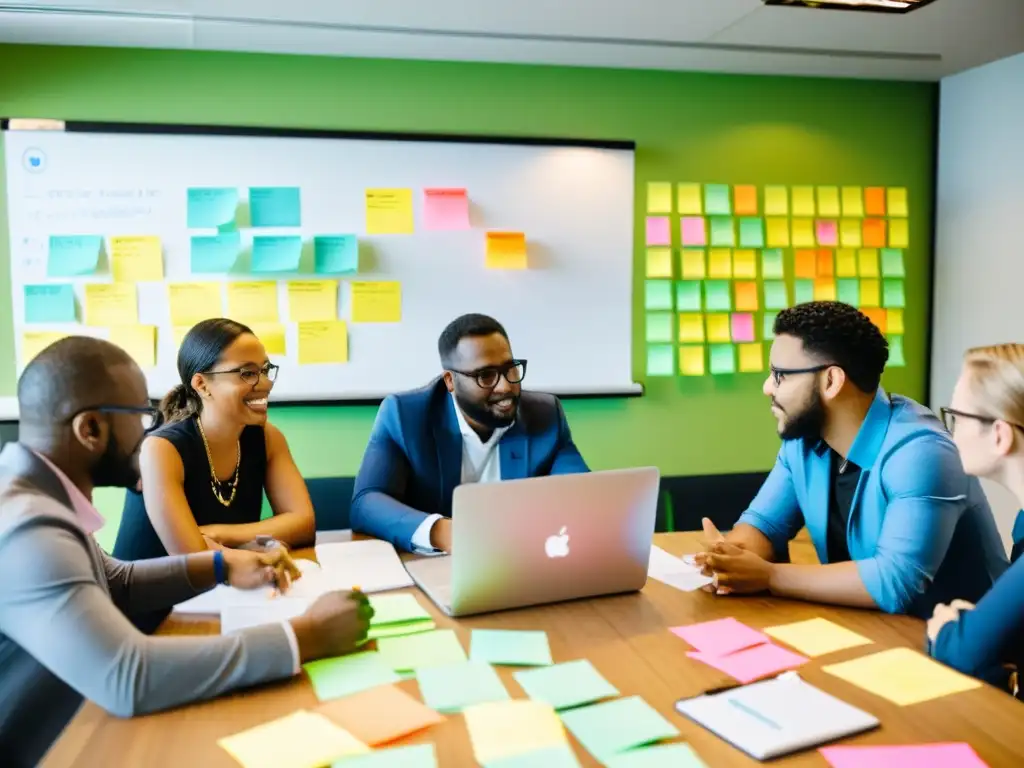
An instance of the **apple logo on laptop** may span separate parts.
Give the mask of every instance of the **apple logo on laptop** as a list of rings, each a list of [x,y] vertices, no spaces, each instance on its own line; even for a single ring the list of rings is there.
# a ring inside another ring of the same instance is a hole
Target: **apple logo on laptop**
[[[564,525],[557,535],[553,535],[548,537],[545,542],[545,549],[546,555],[550,558],[563,558],[569,555],[569,536],[567,533],[567,529]]]

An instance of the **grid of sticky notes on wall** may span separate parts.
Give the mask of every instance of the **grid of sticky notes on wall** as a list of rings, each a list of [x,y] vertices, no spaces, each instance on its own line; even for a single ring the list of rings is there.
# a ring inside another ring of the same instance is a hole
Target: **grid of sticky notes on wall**
[[[785,308],[812,301],[840,301],[861,309],[889,339],[889,368],[906,366],[903,341],[907,274],[905,254],[910,247],[908,189],[882,186],[753,185],[662,181],[648,183],[646,212],[643,228],[645,239],[644,306],[647,377],[765,374],[776,314]]]

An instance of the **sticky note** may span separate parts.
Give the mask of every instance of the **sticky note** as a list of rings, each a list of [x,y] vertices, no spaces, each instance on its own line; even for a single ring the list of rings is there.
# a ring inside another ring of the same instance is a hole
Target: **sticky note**
[[[747,249],[736,249],[733,254],[733,274],[735,278],[752,279],[756,279],[757,275],[757,266],[756,251]]]
[[[763,337],[766,339],[770,339],[774,337],[774,325],[778,312],[765,312],[763,318]]]
[[[981,687],[982,682],[966,676],[909,648],[895,648],[842,663],[823,667],[822,671],[835,676],[901,706],[906,706]]]
[[[672,310],[672,282],[667,280],[647,280],[645,283],[645,308],[648,310]]]
[[[546,703],[526,699],[501,701],[474,705],[466,708],[463,714],[476,760],[482,765],[490,765],[493,761],[520,754],[531,753],[543,749],[554,748],[567,743],[567,737],[561,721],[552,706]]]
[[[817,266],[817,255],[816,251],[806,249],[796,250],[794,256],[794,277],[801,279],[812,279],[816,276]]]
[[[758,287],[756,282],[750,281],[736,281],[735,288],[736,295],[735,308],[740,311],[756,311],[759,307]]]
[[[705,199],[705,212],[708,216],[723,215],[728,215],[732,213],[730,199],[729,186],[722,184],[708,184],[704,186]]]
[[[611,756],[605,760],[604,765],[608,768],[708,768],[707,764],[702,761],[690,745],[683,743],[670,743],[648,747],[635,749]]]
[[[785,248],[790,246],[790,233],[789,220],[784,218],[769,218],[765,220],[767,233],[766,240],[767,245],[771,248]]]
[[[707,340],[711,342],[727,342],[731,341],[731,323],[730,316],[726,314],[713,313],[706,315],[705,319],[707,331]]]
[[[988,764],[983,761],[968,743],[936,743],[917,745],[879,746],[834,746],[821,748],[819,752],[832,768],[863,768],[867,766],[874,768],[988,768]]]
[[[762,248],[765,244],[763,219],[750,217],[739,218],[739,243],[742,248]]]
[[[365,745],[374,746],[387,743],[443,722],[445,718],[402,690],[393,685],[381,684],[367,687],[342,698],[326,697],[334,699],[318,707],[316,711],[346,730]]]
[[[74,288],[72,284],[54,284],[24,285],[24,314],[26,323],[73,323],[77,321],[77,317]]]
[[[152,236],[119,236],[110,238],[111,256],[111,269],[115,282],[150,282],[161,281],[164,277],[161,242],[159,237]]]
[[[828,249],[821,249],[817,251],[816,268],[816,276],[820,278],[825,277],[834,277],[834,267],[832,251]]]
[[[862,312],[870,319],[872,323],[876,325],[883,334],[887,332],[887,322],[888,318],[887,314],[887,310],[879,308],[862,308]]]
[[[50,235],[47,265],[47,276],[52,277],[77,276],[95,273],[103,244],[103,237],[96,235]]]
[[[645,337],[647,342],[673,342],[672,329],[672,314],[668,312],[652,312],[647,314],[645,327],[646,331]]]
[[[672,214],[672,184],[669,182],[649,182],[647,185],[647,212],[654,214]]]
[[[837,300],[855,307],[859,306],[860,302],[860,284],[857,279],[847,278],[841,278],[837,280]]]
[[[321,280],[317,281],[292,281],[287,284],[287,291],[289,310],[289,321],[293,322],[316,321],[325,321],[338,319],[338,282],[331,280]]]
[[[792,221],[792,236],[791,241],[794,248],[811,248],[815,246],[817,242],[814,227],[814,220],[805,218],[794,218]]]
[[[671,246],[670,219],[667,217],[648,217],[646,220],[646,239],[645,241],[647,245],[654,245]]]
[[[881,250],[882,274],[885,277],[897,277],[901,278],[905,277],[905,268],[902,250],[884,248]]]
[[[731,250],[727,248],[713,248],[708,251],[708,276],[711,278],[721,279],[722,278],[729,279],[732,275],[732,261]]]
[[[351,282],[351,284],[351,320],[356,323],[396,323],[401,321],[401,283],[394,281]]]
[[[736,242],[735,228],[733,219],[730,217],[715,216],[709,218],[710,234],[710,242],[712,246],[729,247],[735,246]]]
[[[431,743],[423,743],[409,746],[399,746],[379,749],[363,754],[344,758],[344,768],[439,768],[435,746]],[[338,766],[342,765],[342,761],[338,761],[333,765]]]
[[[769,642],[769,638],[762,633],[754,630],[731,617],[689,625],[670,628],[671,632],[691,645],[696,651],[718,656],[727,655],[746,648]]]
[[[402,623],[419,620],[430,619],[430,614],[420,603],[413,594],[403,593],[391,593],[389,594],[377,594],[369,596],[369,602],[374,611],[374,615],[371,620],[371,626]]]
[[[249,324],[254,333],[263,345],[268,355],[283,355],[287,354],[286,336],[285,328],[281,323],[253,323]]]
[[[879,272],[878,250],[873,249],[865,249],[858,252],[859,273],[861,277],[879,277]]]
[[[699,343],[705,340],[703,315],[698,313],[681,313],[679,316],[679,343]]]
[[[416,619],[407,621],[381,625],[372,622],[367,635],[368,639],[373,640],[386,637],[393,637],[413,634],[435,630],[437,624],[431,619]]]
[[[703,203],[700,183],[680,183],[677,187],[677,197],[678,213],[681,215],[703,215]]]
[[[575,707],[619,695],[619,691],[604,678],[587,659],[580,659],[547,667],[517,671],[512,675],[531,700],[546,702],[557,710]]]
[[[701,249],[683,249],[681,253],[682,271],[682,276],[684,279],[699,280],[706,278],[705,259],[704,251]]]
[[[299,364],[344,363],[348,361],[348,341],[347,324],[344,320],[300,321],[297,326],[299,357]]]
[[[792,189],[792,216],[797,217],[813,217],[816,213],[816,209],[814,191],[814,187],[802,186],[794,186]]]
[[[801,304],[810,302],[814,300],[814,281],[807,279],[799,279],[794,281],[794,304]]]
[[[216,235],[192,236],[190,240],[190,272],[199,274],[212,273],[224,273],[230,271],[234,265],[241,247],[239,234],[235,231]]]
[[[413,671],[423,667],[443,665],[466,660],[466,655],[453,630],[446,629],[404,636],[384,638],[377,641],[379,651],[387,664],[397,672]]]
[[[314,258],[315,272],[319,274],[341,274],[358,272],[359,264],[359,249],[358,240],[355,235],[320,235],[314,237]]]
[[[739,371],[744,373],[763,372],[764,368],[764,361],[762,345],[759,341],[752,343],[744,343],[738,345],[739,359]]]
[[[785,217],[789,215],[789,197],[787,188],[785,186],[771,185],[765,187],[765,200],[764,211],[767,216],[778,216]]]
[[[838,249],[836,252],[836,275],[839,277],[857,277],[857,254],[855,250],[851,249]]]
[[[702,301],[700,281],[694,280],[676,282],[676,309],[681,312],[694,311],[700,311],[702,308]]]
[[[296,187],[251,187],[249,191],[250,218],[253,227],[296,227],[301,226],[301,210],[300,189]]]
[[[84,304],[84,321],[86,325],[97,326],[130,325],[138,323],[138,304],[135,284],[119,283],[89,283],[85,285]]]
[[[780,310],[789,307],[788,296],[788,290],[785,282],[780,280],[774,281],[765,280],[764,283],[764,305],[766,309],[773,310]]]
[[[822,219],[815,221],[815,231],[817,244],[823,246],[835,246],[839,245],[838,223],[834,220],[828,219],[829,220]]]
[[[684,376],[701,376],[705,375],[705,357],[703,345],[685,345],[680,347],[679,356],[679,362],[680,374]]]
[[[733,341],[740,342],[753,342],[755,337],[754,326],[754,316],[749,313],[736,313],[731,315],[731,336]]]
[[[886,192],[884,187],[869,187],[864,190],[865,200],[865,212],[867,216],[876,217],[882,217],[886,216]]]
[[[762,252],[762,276],[765,280],[772,279],[784,279],[784,264],[782,251],[779,249],[767,249]]]
[[[464,230],[470,228],[469,209],[469,200],[466,188],[425,188],[424,193],[424,228],[428,230]]]
[[[639,696],[633,696],[583,707],[561,713],[563,724],[576,738],[600,763],[615,755],[637,747],[678,736],[680,731]]]
[[[342,728],[334,724],[322,714],[299,710],[289,715],[254,727],[228,737],[220,739],[217,743],[245,768],[280,768],[285,765],[294,768],[313,768],[330,764],[341,757],[369,752],[368,747]]]
[[[868,248],[880,248],[886,246],[886,221],[883,219],[869,219],[863,219],[862,233],[863,245]]]
[[[860,307],[879,307],[881,303],[880,296],[880,285],[878,279],[864,279],[860,281]]]
[[[118,325],[110,328],[108,340],[126,351],[141,368],[153,368],[156,364],[156,327],[152,325],[139,325]]]
[[[471,636],[470,653],[471,660],[501,665],[526,666],[540,666],[553,664],[547,634],[542,631],[525,631],[474,629]]]
[[[842,207],[842,216],[848,218],[858,218],[864,216],[864,200],[862,187],[844,186],[841,193]]]
[[[906,188],[899,187],[897,188],[888,188],[887,193],[887,200],[888,216],[893,217],[908,217],[908,196]]]
[[[235,221],[239,197],[237,188],[188,188],[187,193],[187,227],[191,229],[208,228],[218,229]]]
[[[845,248],[859,248],[862,244],[862,229],[860,220],[852,219],[843,219],[840,224],[840,237],[841,245]]]
[[[734,214],[741,216],[752,216],[758,214],[757,187],[752,185],[736,185],[734,188]]]
[[[168,299],[172,326],[189,328],[204,319],[223,316],[223,308],[220,283],[173,283],[168,285]]]
[[[797,667],[807,662],[807,658],[791,652],[773,644],[763,644],[725,655],[717,655],[710,653],[688,652],[687,657],[700,661],[725,673],[745,684],[766,676]]]
[[[819,215],[824,218],[837,218],[841,215],[840,206],[840,198],[839,189],[834,186],[823,186],[817,188],[818,210]]]
[[[889,232],[888,243],[889,247],[904,249],[909,247],[909,232],[908,221],[904,219],[891,219],[888,221],[889,227]]]
[[[887,308],[901,308],[905,307],[905,302],[904,281],[900,279],[885,279],[883,282],[883,306]]]
[[[252,259],[251,268],[253,272],[261,273],[278,272],[298,272],[302,251],[302,236],[255,236],[253,240]]]
[[[270,281],[250,282],[226,282],[227,302],[227,315],[232,319],[250,325],[254,323],[277,323],[279,320],[277,283]]]
[[[485,266],[489,269],[526,269],[528,265],[528,254],[525,234],[521,232],[504,232],[492,231],[486,233],[485,258]]]
[[[21,342],[21,357],[22,365],[26,365],[35,357],[47,347],[59,340],[66,338],[69,334],[65,332],[53,331],[26,331],[22,333]]]
[[[732,374],[736,372],[735,350],[733,344],[711,344],[709,348],[709,370],[712,375]]]
[[[446,713],[458,712],[471,705],[508,700],[510,696],[495,670],[488,664],[479,661],[465,660],[440,665],[422,666],[416,669],[416,678],[425,704],[439,712]],[[409,637],[423,637],[426,635],[415,635]]]
[[[649,278],[673,278],[672,259],[672,251],[668,248],[648,248],[646,254],[646,276]]]
[[[412,190],[405,188],[377,188],[365,190],[366,234],[410,234],[414,232],[414,220],[412,202]]]
[[[903,341],[903,335],[891,335],[887,337],[889,345],[889,357],[887,363],[887,367],[903,367],[906,365]]]
[[[788,645],[806,656],[816,657],[855,647],[871,644],[872,641],[838,624],[823,618],[816,618],[808,620],[764,629],[765,634]]]
[[[541,765],[545,768],[580,768],[580,764],[571,746],[567,744],[559,746],[515,755],[498,760],[494,760],[487,764],[484,768],[537,768]]]
[[[674,366],[673,347],[667,344],[650,344],[647,348],[647,364],[646,375],[650,377],[657,376],[669,376],[673,375]]]
[[[705,282],[705,305],[706,309],[714,311],[728,311],[732,309],[732,301],[729,281],[723,280],[709,280]]]
[[[886,326],[888,332],[894,334],[901,334],[905,333],[903,309],[887,309],[886,314],[887,319]]]
[[[302,665],[319,700],[324,701],[338,698],[377,686],[397,682],[401,679],[375,650],[319,660]]]

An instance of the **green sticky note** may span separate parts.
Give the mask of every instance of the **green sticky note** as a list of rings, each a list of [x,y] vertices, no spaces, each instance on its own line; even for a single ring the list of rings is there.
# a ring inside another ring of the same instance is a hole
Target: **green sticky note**
[[[50,235],[47,266],[47,277],[65,277],[91,274],[96,271],[103,244],[103,237],[96,235]]]
[[[431,619],[429,612],[423,607],[413,594],[402,593],[400,594],[380,594],[368,596],[369,602],[374,611],[374,615],[371,620],[371,626],[412,622]]]
[[[542,631],[521,631],[473,629],[471,637],[470,660],[494,664],[520,666],[545,666],[553,664],[551,653],[546,633]]]
[[[766,280],[764,283],[764,300],[766,309],[775,310],[784,309],[789,307],[787,286],[784,281],[778,280]]]
[[[39,284],[39,285],[24,285],[24,315],[26,323],[73,323],[77,321],[76,306],[73,284]]]
[[[700,281],[695,280],[691,281],[680,281],[676,283],[676,307],[678,312],[696,311],[700,311],[702,307],[701,285]]]
[[[512,675],[530,699],[547,703],[557,710],[579,706],[619,695],[619,691],[606,680],[593,666],[589,660],[581,659],[538,669],[517,671]]]
[[[450,629],[445,629],[428,632],[380,639],[376,645],[384,661],[396,672],[415,670],[426,667],[443,665],[466,660],[466,655],[454,631]]]
[[[774,326],[775,320],[778,314],[777,312],[765,312],[763,318],[763,337],[765,340],[774,338]]]
[[[784,270],[783,251],[780,249],[767,249],[762,252],[762,274],[764,279],[784,279]]]
[[[814,300],[814,284],[813,280],[794,280],[794,300],[795,304],[800,304],[810,302]]]
[[[903,339],[903,335],[888,335],[889,353],[889,357],[887,363],[887,367],[904,367],[906,364],[905,359]]]
[[[679,735],[678,729],[639,696],[632,696],[560,713],[563,723],[582,745],[602,764],[616,754],[664,739],[673,738]]]
[[[673,342],[672,324],[673,314],[665,312],[647,313],[646,320],[646,342]]]
[[[367,634],[368,640],[427,632],[436,628],[436,623],[430,619],[424,620],[417,620],[379,625],[371,624]]]
[[[571,747],[567,744],[555,747],[514,755],[489,762],[484,764],[484,768],[580,768],[580,764]]]
[[[252,271],[260,273],[271,272],[294,272],[298,271],[302,250],[302,236],[256,236],[253,240],[252,260],[251,267]]]
[[[647,346],[647,376],[672,376],[674,372],[674,359],[673,346],[665,344],[653,344]]]
[[[439,712],[448,713],[457,712],[471,705],[504,700],[511,698],[496,672],[489,664],[477,661],[463,661],[450,664],[418,669],[416,677],[424,703],[429,707]]]
[[[234,265],[240,249],[240,235],[236,232],[207,236],[191,236],[190,267],[192,273],[222,273],[230,271]]]
[[[316,695],[321,701],[338,698],[381,685],[398,682],[399,678],[388,665],[377,651],[368,651],[339,657],[319,660],[305,664],[303,667],[311,681]]]
[[[315,272],[319,274],[331,274],[354,273],[358,272],[359,262],[358,238],[354,235],[323,235],[314,237],[314,256]]]
[[[724,280],[710,280],[705,282],[705,306],[708,311],[730,311],[732,308],[732,296],[730,288],[730,281]]]
[[[711,374],[731,374],[736,372],[735,348],[733,344],[712,344],[710,347],[710,363],[709,368]]]
[[[859,306],[860,298],[860,282],[856,279],[837,279],[837,300],[855,307]]]
[[[438,764],[434,744],[428,743],[408,746],[376,749],[372,751],[348,756],[334,763],[332,768],[437,768]]]
[[[704,189],[705,195],[705,215],[727,215],[732,213],[729,186],[721,184],[706,184]]]
[[[235,222],[239,196],[236,188],[188,188],[187,193],[187,227],[191,229],[204,228],[222,229],[232,226]]]
[[[744,248],[763,248],[764,244],[764,232],[763,219],[755,217],[744,217],[739,220],[739,236],[740,246]]]
[[[885,279],[883,282],[883,306],[887,308],[905,308],[904,280],[899,279]]]
[[[251,187],[249,191],[249,201],[252,227],[296,227],[301,226],[301,212],[300,191],[299,187]]]
[[[648,310],[672,310],[672,282],[667,280],[647,280],[645,283],[645,308]]]
[[[715,216],[709,218],[710,228],[710,242],[711,246],[730,247],[735,246],[735,229],[732,217],[725,217]]]
[[[699,757],[688,744],[678,743],[672,743],[627,751],[608,758],[604,761],[605,768],[707,768],[706,764]]]
[[[882,273],[883,277],[901,278],[905,277],[905,267],[903,255],[903,251],[899,249],[887,249],[880,250],[882,265]]]

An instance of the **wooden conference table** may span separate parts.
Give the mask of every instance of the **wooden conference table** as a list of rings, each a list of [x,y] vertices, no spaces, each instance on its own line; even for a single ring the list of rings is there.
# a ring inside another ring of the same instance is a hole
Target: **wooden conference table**
[[[703,592],[685,593],[651,579],[641,593],[571,602],[454,620],[444,617],[423,594],[418,599],[432,611],[439,628],[454,627],[468,653],[471,628],[546,630],[556,663],[586,657],[624,695],[640,695],[679,728],[683,736],[709,766],[751,766],[760,764],[674,712],[675,701],[733,681],[728,676],[685,656],[689,646],[666,630],[670,627],[730,616],[758,628],[818,617],[829,618],[873,640],[875,644],[815,658],[799,669],[803,679],[879,717],[883,728],[842,743],[859,745],[967,741],[991,767],[1020,765],[1024,749],[1021,703],[989,686],[902,708],[819,670],[824,665],[899,646],[922,648],[923,622],[909,618],[774,599],[717,597]],[[302,708],[315,708],[319,703],[308,680],[304,677],[159,714],[128,720],[114,718],[87,701],[42,763],[48,768],[70,766],[177,768],[184,766],[237,768],[237,763],[215,743],[218,739]],[[440,766],[476,766],[463,720],[459,715],[396,744],[435,743]],[[170,618],[160,632],[171,634],[218,634],[218,620]],[[655,544],[676,555],[700,551],[700,533],[657,534]],[[774,761],[779,766],[827,766],[816,750]],[[793,562],[817,562],[810,541],[798,539],[792,546]],[[507,667],[496,668],[513,697],[525,696]],[[597,762],[569,735],[582,766],[597,766]],[[415,680],[398,684],[417,696]],[[313,559],[312,550],[295,553]]]

